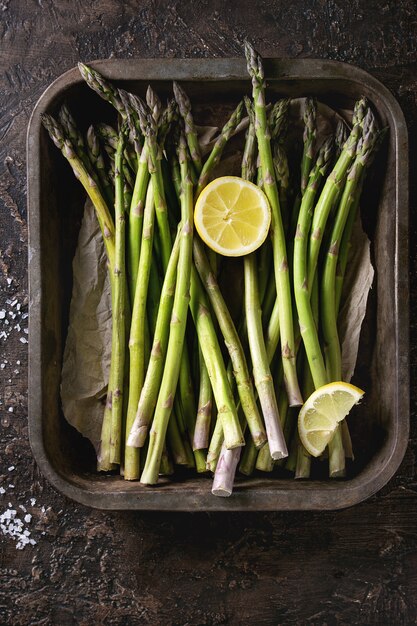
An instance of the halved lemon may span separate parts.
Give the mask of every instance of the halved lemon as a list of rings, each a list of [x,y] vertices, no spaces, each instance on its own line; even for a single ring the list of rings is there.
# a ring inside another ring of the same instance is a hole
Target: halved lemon
[[[354,405],[361,400],[365,392],[355,386],[345,382],[333,382],[321,387],[311,394],[302,407],[298,419],[298,430],[301,441],[306,449],[312,456],[317,457],[323,452],[335,433],[337,426],[348,414]]]
[[[254,184],[238,177],[232,176],[224,176],[214,180],[205,187],[197,199],[194,216],[195,225],[198,233],[206,245],[221,255],[234,257],[246,255],[256,250],[265,240],[269,230],[271,219],[271,213],[268,199],[262,190]]]

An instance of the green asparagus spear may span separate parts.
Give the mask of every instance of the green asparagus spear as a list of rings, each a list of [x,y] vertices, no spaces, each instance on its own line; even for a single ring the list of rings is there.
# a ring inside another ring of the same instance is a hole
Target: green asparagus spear
[[[316,135],[316,119],[317,107],[315,99],[309,97],[306,100],[304,114],[304,127],[303,144],[304,142],[303,154],[301,164],[301,195],[303,195],[307,186],[314,156],[314,146]]]
[[[165,366],[150,435],[150,442],[145,466],[141,476],[141,482],[145,484],[155,484],[158,480],[158,475],[167,427],[172,410],[180,369],[181,360],[177,357],[182,353],[184,342],[190,293],[190,274],[192,262],[193,216],[193,189],[186,152],[186,144],[184,136],[180,136],[179,157],[181,170],[182,188],[181,208],[182,212],[182,227],[178,273],[173,306],[170,331]]]
[[[227,143],[241,121],[243,113],[243,102],[240,102],[226,124],[225,124],[210,153],[201,171],[198,181],[195,196],[197,198],[207,184],[210,176],[214,168],[219,162],[224,149]]]
[[[90,88],[94,90],[99,96],[113,105],[115,109],[119,112],[124,120],[126,116],[125,109],[120,97],[118,89],[102,76],[98,71],[87,65],[80,62],[78,64],[79,71]]]
[[[197,174],[201,173],[202,165],[202,157],[197,134],[191,110],[191,103],[185,91],[175,80],[173,84],[174,95],[179,107],[180,113],[184,121],[185,132],[189,149],[194,166]]]
[[[129,399],[126,423],[126,434],[128,439],[134,422],[145,375],[145,329],[147,296],[152,258],[154,218],[154,206],[153,187],[151,182],[148,187],[145,206],[142,239],[137,277],[137,287],[135,293],[132,314],[132,322],[129,341],[130,360],[129,383]],[[125,479],[132,480],[139,478],[139,450],[129,445],[127,440],[125,456]]]
[[[233,366],[240,402],[256,446],[261,447],[266,441],[265,430],[257,407],[251,380],[242,345],[231,316],[205,254],[202,242],[196,236],[193,251],[195,264],[210,300],[211,305],[215,314],[225,341]]]
[[[62,127],[51,115],[42,114],[42,122],[56,146],[60,149],[63,155],[68,161],[72,168],[77,179],[79,179],[90,198],[94,206],[106,249],[111,276],[114,269],[115,261],[115,226],[106,203],[89,172],[76,154],[70,141],[66,137]]]
[[[316,388],[328,382],[317,331],[311,307],[308,274],[307,255],[308,235],[312,218],[312,212],[316,195],[320,184],[329,166],[333,147],[333,142],[331,137],[322,147],[319,152],[316,164],[310,174],[308,183],[302,199],[295,238],[294,257],[294,291],[301,333],[314,382]]]
[[[286,249],[285,237],[279,203],[279,199],[274,170],[270,142],[270,133],[267,122],[265,103],[265,84],[262,60],[250,44],[246,41],[245,48],[248,70],[252,80],[256,130],[260,160],[263,176],[263,186],[270,203],[272,214],[271,234],[273,249],[275,275],[277,294],[281,304],[279,311],[282,352],[286,383],[290,406],[302,404],[302,398],[299,388],[295,363],[295,351],[291,294]]]
[[[116,227],[115,240],[115,262],[113,274],[112,311],[112,348],[111,359],[114,363],[114,376],[112,380],[112,407],[110,445],[110,463],[120,463],[121,459],[124,380],[125,350],[125,334],[126,294],[125,289],[126,285],[125,262],[125,222],[124,199],[123,155],[126,139],[125,131],[123,128],[119,136],[115,160],[115,223]]]

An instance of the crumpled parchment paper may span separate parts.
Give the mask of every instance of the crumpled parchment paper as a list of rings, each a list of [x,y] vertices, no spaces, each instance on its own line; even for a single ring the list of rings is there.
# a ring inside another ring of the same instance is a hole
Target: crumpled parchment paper
[[[106,256],[101,233],[92,203],[88,199],[86,203],[76,251],[73,261],[73,288],[70,309],[68,333],[64,352],[61,385],[61,397],[64,416],[70,424],[91,441],[97,452],[99,444],[109,370],[111,347],[111,302],[110,283],[106,263]]]

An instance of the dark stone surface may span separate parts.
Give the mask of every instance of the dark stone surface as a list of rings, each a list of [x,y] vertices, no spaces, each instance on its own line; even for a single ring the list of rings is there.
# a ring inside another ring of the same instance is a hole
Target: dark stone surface
[[[411,439],[407,455],[394,479],[376,497],[351,509],[335,513],[257,514],[159,514],[101,513],[77,506],[53,491],[40,476],[31,455],[27,435],[27,345],[20,342],[25,333],[13,328],[8,340],[0,339],[2,362],[9,361],[0,372],[1,430],[0,483],[7,491],[0,499],[2,512],[9,505],[25,504],[34,517],[27,525],[38,544],[18,552],[12,539],[0,535],[0,623],[17,625],[190,624],[412,624],[417,620],[417,484],[415,472],[416,432],[416,384],[412,381],[412,418]],[[109,57],[240,56],[244,37],[249,37],[264,56],[323,57],[351,62],[366,69],[383,81],[398,97],[409,123],[411,168],[415,171],[416,131],[417,8],[414,0],[312,1],[171,2],[129,1],[1,0],[0,5],[0,44],[2,52],[0,91],[0,310],[12,308],[7,299],[21,303],[21,310],[13,322],[27,327],[20,313],[27,307],[25,173],[25,133],[31,110],[47,84],[78,61]],[[416,289],[412,283],[411,316],[412,373],[416,364]],[[415,175],[411,179],[411,238],[416,232],[415,203]],[[411,280],[415,277],[417,255],[412,245]]]

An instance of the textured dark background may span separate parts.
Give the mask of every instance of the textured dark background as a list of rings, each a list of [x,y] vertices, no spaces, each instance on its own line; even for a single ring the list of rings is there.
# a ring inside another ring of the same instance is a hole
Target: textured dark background
[[[0,362],[9,361],[0,372],[0,483],[7,491],[0,499],[0,513],[9,505],[26,504],[34,517],[28,526],[38,544],[18,552],[13,541],[0,535],[0,623],[17,625],[188,624],[413,624],[417,619],[417,486],[415,470],[416,438],[416,384],[412,382],[412,417],[411,440],[405,460],[389,485],[369,501],[343,512],[278,514],[215,514],[99,513],[76,505],[57,494],[43,480],[32,459],[27,436],[27,345],[20,342],[21,332],[13,331],[7,341],[0,339]],[[371,72],[392,90],[401,103],[409,125],[412,172],[416,167],[417,7],[415,0],[353,0],[294,0],[290,2],[265,0],[164,2],[100,0],[0,0],[0,309],[11,309],[6,300],[17,299],[23,312],[27,305],[25,135],[30,113],[39,96],[52,80],[81,60],[112,57],[200,57],[241,55],[243,39],[248,36],[264,56],[321,57],[350,62]],[[412,283],[411,320],[412,371],[416,364],[416,289]],[[411,192],[411,237],[416,234],[414,174]],[[417,255],[412,245],[411,282],[415,276]]]

